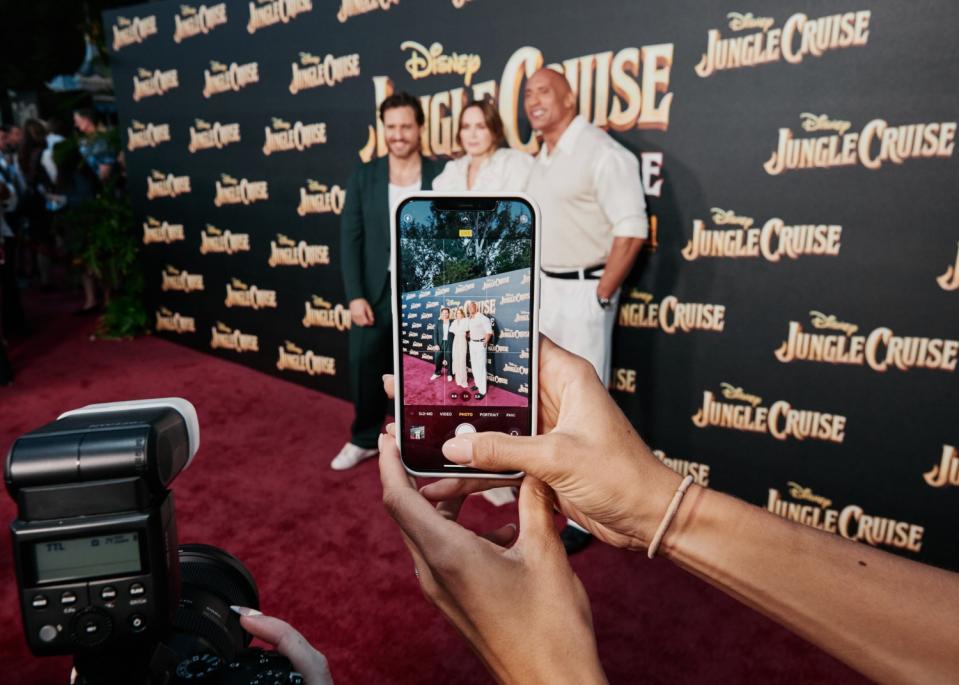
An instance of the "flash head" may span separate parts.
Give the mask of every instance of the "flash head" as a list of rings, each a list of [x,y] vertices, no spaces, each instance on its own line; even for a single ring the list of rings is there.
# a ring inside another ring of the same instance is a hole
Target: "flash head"
[[[89,498],[80,496],[79,485],[101,490],[128,483],[127,496],[112,497],[113,511],[123,508],[120,499],[135,499],[134,508],[153,496],[162,494],[177,475],[190,464],[199,447],[199,425],[195,407],[182,397],[153,399],[93,404],[61,414],[58,419],[17,439],[7,455],[5,477],[7,489],[22,507],[32,501],[35,517],[42,509],[45,516],[90,515]],[[76,494],[76,507],[71,507],[70,493]],[[87,496],[94,490],[86,489]]]

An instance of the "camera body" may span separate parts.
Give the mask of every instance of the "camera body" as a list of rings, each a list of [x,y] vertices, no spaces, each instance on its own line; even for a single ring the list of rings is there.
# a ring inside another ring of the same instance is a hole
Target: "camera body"
[[[55,421],[16,439],[7,456],[4,475],[7,489],[17,503],[18,517],[11,525],[18,588],[25,636],[34,655],[73,654],[79,685],[129,685],[135,683],[303,683],[285,656],[248,648],[251,639],[229,608],[233,604],[258,608],[259,596],[253,577],[238,559],[218,548],[199,544],[178,545],[173,497],[167,486],[191,462],[199,447],[199,425],[194,407],[184,399],[169,398],[93,405],[65,413]]]
[[[7,457],[5,473],[6,487],[18,504],[18,517],[11,526],[20,602],[26,638],[34,655],[72,654],[90,649],[118,649],[158,639],[170,629],[179,593],[179,571],[173,497],[166,487],[190,461],[198,446],[198,424],[193,406],[182,399],[95,405],[64,414],[59,419],[16,439]]]

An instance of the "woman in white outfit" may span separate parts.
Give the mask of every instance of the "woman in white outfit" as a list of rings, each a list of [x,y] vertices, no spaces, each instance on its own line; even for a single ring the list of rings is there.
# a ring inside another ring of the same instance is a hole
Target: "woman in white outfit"
[[[466,154],[447,163],[443,171],[433,181],[433,190],[448,192],[467,191],[497,192],[524,191],[534,162],[533,158],[526,153],[504,147],[505,139],[503,124],[495,105],[487,100],[472,103],[462,110],[459,123],[458,139]],[[453,355],[453,366],[456,382],[465,388],[467,347],[464,333],[460,355],[461,367],[457,367],[457,348],[460,338],[454,338]],[[512,488],[503,487],[484,491],[482,496],[497,506],[516,500]],[[460,309],[454,326],[462,324],[467,330],[469,321]],[[460,382],[459,368],[461,368],[464,382]]]
[[[524,191],[534,159],[526,153],[502,147],[505,140],[502,121],[495,106],[486,100],[471,103],[461,111],[458,139],[466,154],[447,163],[443,171],[433,181],[433,190],[448,192],[465,191]]]
[[[455,382],[462,387],[468,387],[467,376],[467,336],[469,325],[462,308],[457,308],[455,312],[455,318],[450,327],[450,331],[454,336],[452,351],[452,368]]]

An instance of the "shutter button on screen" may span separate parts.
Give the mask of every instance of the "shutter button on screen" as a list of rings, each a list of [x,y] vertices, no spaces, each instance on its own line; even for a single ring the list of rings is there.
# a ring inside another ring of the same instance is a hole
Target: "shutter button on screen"
[[[460,423],[454,430],[454,435],[468,434],[477,432],[475,428],[472,424],[468,423]]]
[[[42,642],[47,643],[54,641],[58,637],[58,632],[55,626],[47,624],[41,627],[39,631],[39,637]]]

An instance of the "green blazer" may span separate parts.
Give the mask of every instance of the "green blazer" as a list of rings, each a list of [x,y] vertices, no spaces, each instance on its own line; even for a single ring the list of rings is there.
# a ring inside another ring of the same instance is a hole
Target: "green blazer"
[[[341,265],[347,301],[363,297],[371,303],[377,300],[383,292],[389,276],[388,265],[390,250],[390,224],[388,191],[389,179],[388,157],[384,156],[361,165],[350,178],[341,220]],[[446,162],[433,160],[423,157],[422,162],[421,189],[431,190],[433,179],[441,172]]]

